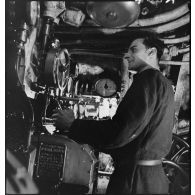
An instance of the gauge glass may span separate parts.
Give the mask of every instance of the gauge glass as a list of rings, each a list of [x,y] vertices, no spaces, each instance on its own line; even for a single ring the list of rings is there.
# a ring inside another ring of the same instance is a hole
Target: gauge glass
[[[106,78],[102,79],[100,79],[96,82],[95,87],[96,93],[100,95],[101,96],[105,97],[109,97],[113,95],[117,92],[117,87],[114,81],[110,79]]]

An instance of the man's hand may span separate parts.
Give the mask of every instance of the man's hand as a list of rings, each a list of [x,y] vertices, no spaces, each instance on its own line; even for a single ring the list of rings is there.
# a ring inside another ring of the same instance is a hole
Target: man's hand
[[[56,128],[60,130],[65,130],[69,129],[75,119],[73,111],[70,109],[66,109],[64,110],[54,110],[54,115],[53,113],[52,117],[55,123]]]
[[[130,64],[129,59],[131,59],[131,57],[129,53],[125,53],[123,57],[123,59],[122,68],[124,72],[127,71],[128,73],[129,66],[129,62]]]

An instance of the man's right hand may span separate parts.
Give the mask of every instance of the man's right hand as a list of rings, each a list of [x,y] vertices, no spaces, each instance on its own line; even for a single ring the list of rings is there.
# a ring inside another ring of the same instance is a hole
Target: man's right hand
[[[57,129],[62,130],[69,129],[75,119],[73,111],[70,109],[67,109],[63,110],[54,110],[54,114],[52,116],[53,119],[56,127]]]

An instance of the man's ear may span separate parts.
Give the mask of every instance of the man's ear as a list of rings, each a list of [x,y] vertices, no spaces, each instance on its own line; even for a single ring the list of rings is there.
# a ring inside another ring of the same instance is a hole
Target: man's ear
[[[152,57],[155,55],[157,55],[157,49],[154,47],[150,48],[148,50],[148,55]]]

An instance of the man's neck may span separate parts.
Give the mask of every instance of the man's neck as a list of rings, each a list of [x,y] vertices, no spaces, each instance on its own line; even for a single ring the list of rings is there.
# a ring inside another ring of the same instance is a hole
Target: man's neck
[[[153,60],[155,61],[151,61],[147,64],[149,65],[153,68],[159,70],[161,69],[159,69],[158,60]]]
[[[158,66],[154,64],[153,65],[151,64],[144,63],[142,67],[141,65],[138,70],[137,68],[137,73],[140,73],[144,71],[144,70],[151,69],[155,69],[159,71],[160,71],[159,66]]]
[[[143,71],[148,69],[152,69],[154,67],[147,65],[140,67],[137,72],[138,73],[144,72]]]

